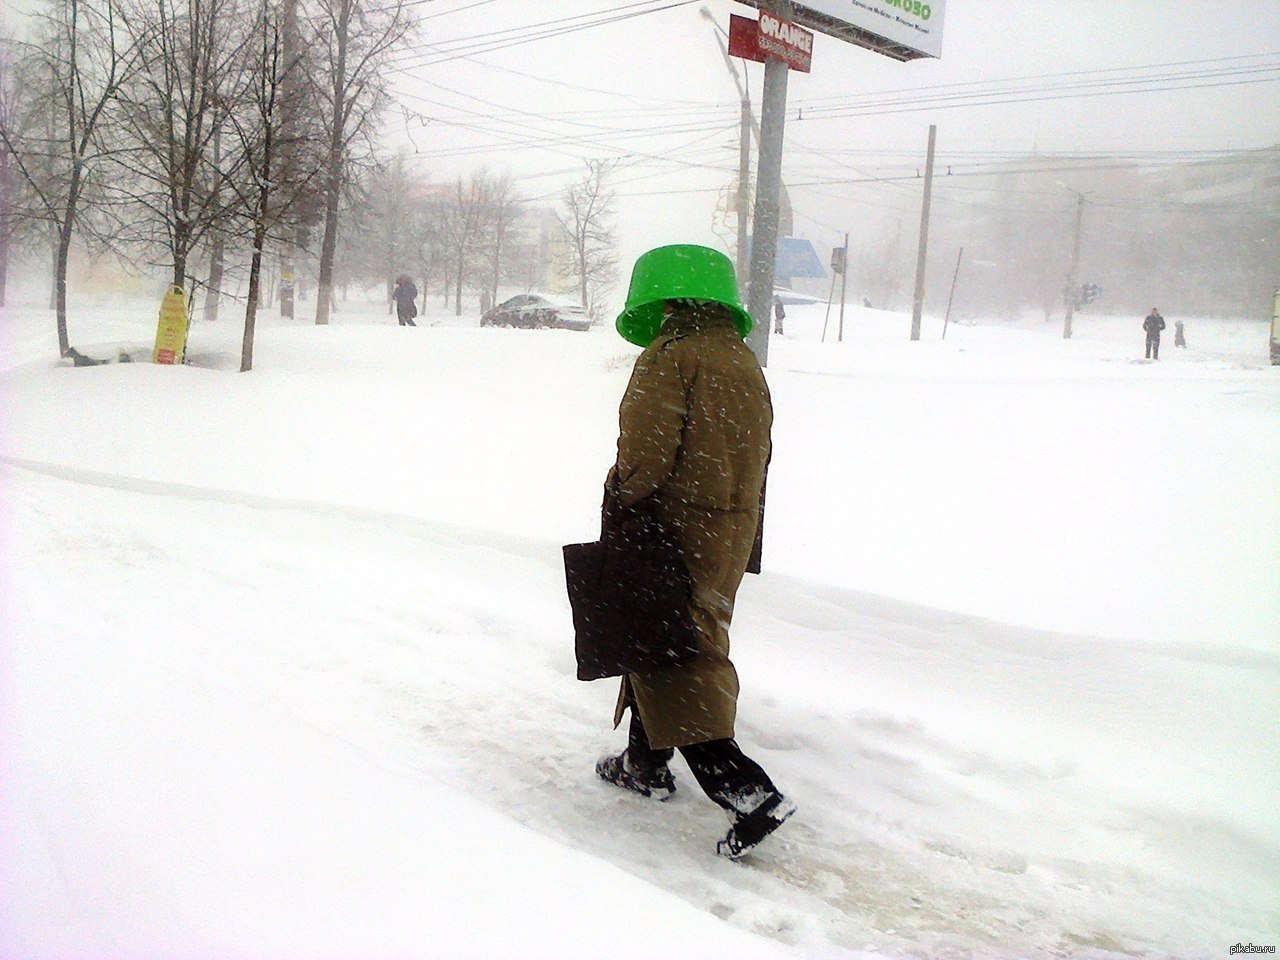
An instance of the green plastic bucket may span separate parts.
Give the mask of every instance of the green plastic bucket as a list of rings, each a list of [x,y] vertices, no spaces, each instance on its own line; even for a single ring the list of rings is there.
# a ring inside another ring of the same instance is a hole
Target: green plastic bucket
[[[753,327],[752,319],[740,302],[733,263],[724,253],[702,245],[678,244],[656,248],[640,256],[634,266],[625,308],[616,321],[616,329],[627,341],[642,347],[648,347],[657,335],[664,319],[664,302],[673,299],[694,299],[721,303],[733,313],[739,333],[744,339]]]

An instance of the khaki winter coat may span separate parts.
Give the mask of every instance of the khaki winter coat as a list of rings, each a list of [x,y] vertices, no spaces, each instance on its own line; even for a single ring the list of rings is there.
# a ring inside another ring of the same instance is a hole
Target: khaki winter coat
[[[628,705],[636,705],[652,746],[659,749],[733,737],[739,682],[729,655],[729,629],[736,593],[751,554],[759,519],[760,494],[770,453],[771,402],[760,364],[738,334],[728,313],[716,307],[696,311],[685,307],[669,316],[656,339],[638,359],[621,405],[617,462],[610,477],[624,506],[653,495],[659,517],[676,529],[692,582],[691,614],[700,634],[701,654],[690,663],[623,678],[614,724],[619,724]]]

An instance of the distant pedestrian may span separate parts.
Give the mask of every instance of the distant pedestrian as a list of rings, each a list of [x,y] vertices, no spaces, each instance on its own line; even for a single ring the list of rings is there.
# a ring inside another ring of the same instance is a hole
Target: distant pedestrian
[[[1175,320],[1175,347],[1180,347],[1185,348],[1186,344],[1183,320]]]
[[[487,290],[482,292],[480,298],[480,308],[482,316],[488,313],[492,305],[491,296]]]
[[[1165,329],[1165,321],[1159,312],[1157,308],[1153,307],[1151,313],[1143,320],[1143,328],[1146,333],[1146,358],[1158,360],[1158,356],[1161,331]]]
[[[783,322],[785,318],[785,311],[783,303],[779,295],[775,294],[773,298],[774,328],[773,332],[779,335],[783,335],[784,331],[784,327]]]
[[[397,278],[395,287],[392,296],[396,306],[399,325],[416,326],[414,319],[417,315],[417,310],[415,302],[418,291],[409,276],[402,274]]]

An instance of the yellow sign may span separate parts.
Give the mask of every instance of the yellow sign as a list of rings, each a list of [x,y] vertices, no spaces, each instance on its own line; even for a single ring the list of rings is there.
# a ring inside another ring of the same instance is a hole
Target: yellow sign
[[[153,355],[153,361],[158,364],[180,364],[184,363],[188,324],[188,308],[184,288],[179,285],[173,285],[165,295],[161,303],[157,333]]]

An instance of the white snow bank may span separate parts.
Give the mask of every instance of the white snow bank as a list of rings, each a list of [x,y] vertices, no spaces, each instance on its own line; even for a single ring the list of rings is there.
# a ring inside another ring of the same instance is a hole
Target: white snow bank
[[[591,536],[633,349],[608,332],[474,330],[474,318],[402,330],[376,308],[343,312],[334,327],[264,327],[253,373],[239,376],[236,328],[196,324],[190,367],[56,365],[44,314],[13,312],[3,394],[5,818],[0,947],[29,956],[476,956],[502,953],[712,955],[1051,957],[1219,957],[1234,943],[1276,941],[1280,760],[1273,748],[1280,626],[1280,380],[1245,338],[1187,324],[1194,347],[1154,364],[1132,362],[1142,343],[1100,336],[1081,320],[1071,343],[1044,329],[926,325],[927,341],[906,343],[907,317],[849,309],[845,344],[819,343],[823,307],[794,307],[768,368],[777,411],[764,576],[746,581],[735,618],[734,653],[744,682],[739,738],[801,807],[774,844],[747,866],[717,860],[712,845],[726,824],[681,767],[673,801],[651,805],[595,781],[592,760],[621,739],[608,729],[614,689],[575,682],[558,544]],[[103,345],[145,338],[153,307],[83,319],[72,342]]]

